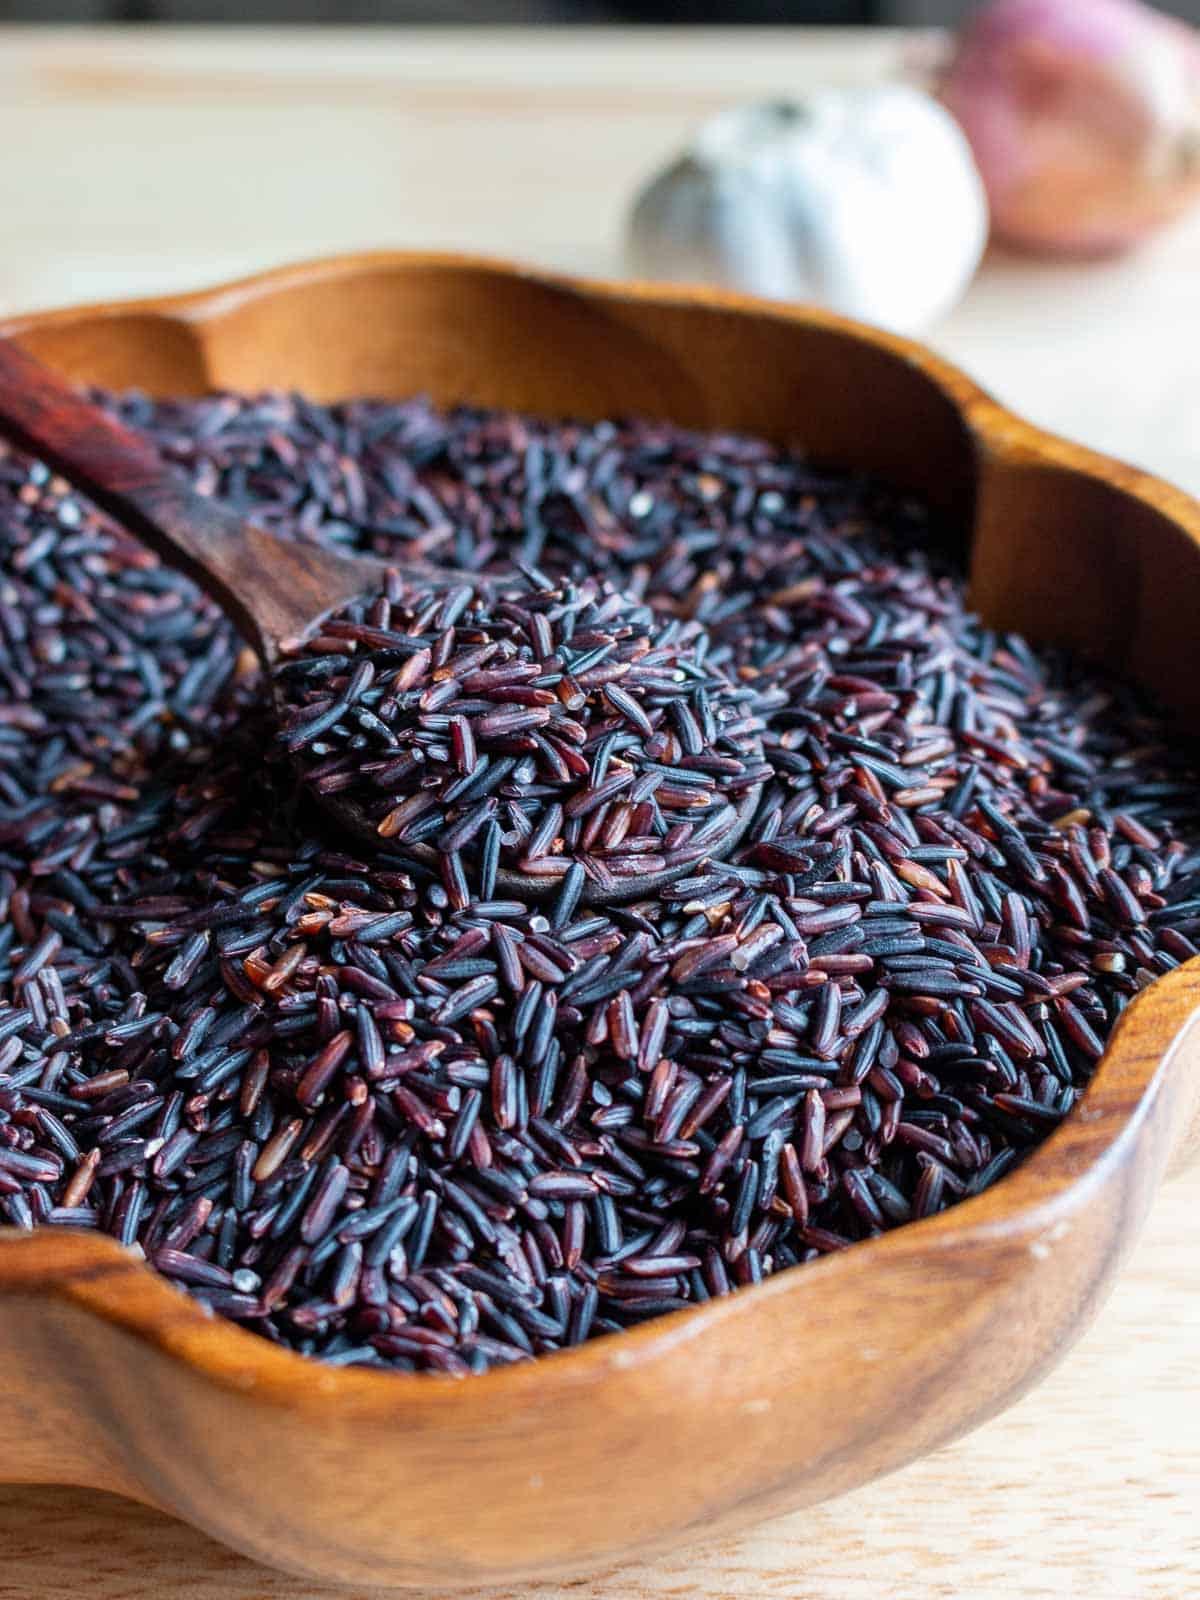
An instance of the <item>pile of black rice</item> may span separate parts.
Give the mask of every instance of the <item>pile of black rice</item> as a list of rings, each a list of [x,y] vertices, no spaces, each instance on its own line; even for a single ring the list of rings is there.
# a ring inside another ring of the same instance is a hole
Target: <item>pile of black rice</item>
[[[733,660],[716,665],[711,637],[701,624],[658,615],[652,606],[595,579],[559,582],[527,569],[524,585],[499,578],[482,589],[414,586],[393,568],[382,593],[360,597],[308,638],[289,645],[275,675],[283,748],[295,758],[305,788],[374,846],[384,839],[417,854],[434,852],[454,910],[475,900],[492,901],[499,883],[526,906],[544,890],[561,885],[557,914],[565,921],[584,893],[600,904],[631,897],[645,881],[727,854],[772,769],[760,749],[769,701],[757,683],[739,684]]]
[[[998,1180],[1070,1112],[1116,1020],[1138,990],[1194,954],[1200,921],[1200,821],[1195,774],[1131,690],[980,623],[966,607],[960,578],[934,558],[926,512],[901,496],[765,444],[644,423],[567,424],[414,402],[320,407],[290,396],[172,402],[110,401],[210,492],[296,538],[516,576],[538,667],[515,700],[484,678],[422,712],[421,774],[401,752],[404,798],[435,792],[374,846],[340,833],[296,790],[251,659],[213,606],[36,462],[0,449],[0,1217],[15,1227],[66,1226],[110,1233],[211,1308],[270,1339],[332,1362],[460,1374],[554,1350],[679,1309],[939,1211]],[[655,649],[682,649],[753,746],[714,748],[719,718],[620,673],[578,739],[512,712],[562,679],[619,660],[627,622]],[[340,656],[318,734],[295,740],[335,789],[381,757],[381,705],[344,692],[380,644],[364,611],[328,647]],[[375,615],[405,637],[388,660],[462,661],[464,600],[408,604],[397,589]],[[703,828],[663,800],[702,785],[707,807],[727,804],[726,784],[758,796],[745,838],[719,859]],[[610,895],[612,858],[631,837],[649,860],[692,849],[683,876],[654,893]],[[470,782],[481,760],[504,770],[452,816],[440,760]],[[546,744],[569,764],[572,801],[551,792]],[[559,622],[582,597],[591,606],[577,643]]]

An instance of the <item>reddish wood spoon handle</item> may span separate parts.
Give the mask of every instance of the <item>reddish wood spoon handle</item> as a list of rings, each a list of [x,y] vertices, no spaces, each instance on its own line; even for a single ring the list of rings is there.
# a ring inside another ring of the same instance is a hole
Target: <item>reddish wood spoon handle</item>
[[[300,634],[315,618],[371,588],[378,580],[382,565],[374,560],[347,558],[308,542],[284,541],[196,492],[182,472],[163,459],[149,442],[119,423],[9,339],[0,339],[0,432],[39,457],[174,566],[188,573],[216,599],[267,662],[274,658],[280,640]]]

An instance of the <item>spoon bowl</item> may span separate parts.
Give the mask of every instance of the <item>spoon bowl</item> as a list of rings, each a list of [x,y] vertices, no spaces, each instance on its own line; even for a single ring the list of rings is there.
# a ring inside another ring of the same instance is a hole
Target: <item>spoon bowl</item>
[[[277,712],[281,709],[278,682],[271,670],[326,617],[361,596],[381,589],[389,571],[423,588],[491,588],[502,579],[419,563],[399,564],[345,555],[315,543],[283,539],[201,494],[144,439],[120,423],[10,339],[0,338],[0,433],[43,460],[159,554],[202,586],[241,630],[266,667]],[[614,903],[652,896],[714,855],[733,850],[751,821],[763,786],[751,787],[703,847],[670,867],[605,888],[589,881],[581,900]],[[345,833],[378,848],[380,834],[361,806],[339,794],[313,797]],[[534,900],[550,898],[556,888],[501,868],[496,879],[499,894]],[[419,842],[402,848],[399,854],[436,871],[440,852]]]

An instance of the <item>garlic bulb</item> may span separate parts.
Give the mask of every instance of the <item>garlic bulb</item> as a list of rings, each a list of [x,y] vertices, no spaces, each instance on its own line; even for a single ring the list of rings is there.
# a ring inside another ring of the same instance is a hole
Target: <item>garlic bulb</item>
[[[866,89],[818,92],[799,102],[756,105],[725,112],[704,125],[685,154],[647,186],[635,204],[629,239],[630,266],[640,276],[731,286],[769,297],[817,302],[850,316],[903,332],[922,329],[954,303],[974,273],[988,234],[986,199],[967,144],[955,121],[933,98],[908,85],[885,85]]]

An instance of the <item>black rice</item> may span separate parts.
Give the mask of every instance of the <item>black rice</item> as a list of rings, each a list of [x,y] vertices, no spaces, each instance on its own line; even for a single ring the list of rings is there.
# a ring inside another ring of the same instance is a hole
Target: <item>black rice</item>
[[[283,670],[288,719],[275,729],[255,665],[214,607],[36,462],[0,449],[0,1220],[107,1231],[210,1308],[277,1342],[334,1362],[459,1375],[560,1348],[705,1299],[939,1211],[997,1181],[1070,1112],[1129,998],[1196,952],[1200,891],[1195,769],[1129,688],[975,619],[920,505],[760,442],[639,422],[557,423],[415,402],[320,407],[295,396],[109,400],[198,483],[290,536],[488,574],[487,592],[420,596],[397,585],[330,623]],[[380,839],[363,845],[295,794],[293,757],[322,796],[363,798]],[[709,823],[749,794],[754,816],[738,848],[723,856]],[[651,894],[637,884],[666,861],[685,875]]]
[[[757,744],[772,697],[709,661],[711,640],[697,623],[658,616],[651,607],[594,580],[552,586],[544,578],[485,592],[412,590],[394,573],[386,592],[365,598],[325,622],[277,670],[283,748],[303,760],[305,779],[318,798],[350,806],[383,841],[436,848],[449,904],[461,911],[475,897],[487,903],[500,868],[525,896],[561,882],[574,863],[601,888],[706,859],[749,791],[771,774]],[[533,975],[560,982],[568,973],[547,951],[522,942],[516,957]],[[393,917],[357,933],[359,938],[383,939],[398,931]],[[453,1003],[464,1014],[487,997],[469,985]],[[194,939],[177,960],[192,956]]]

